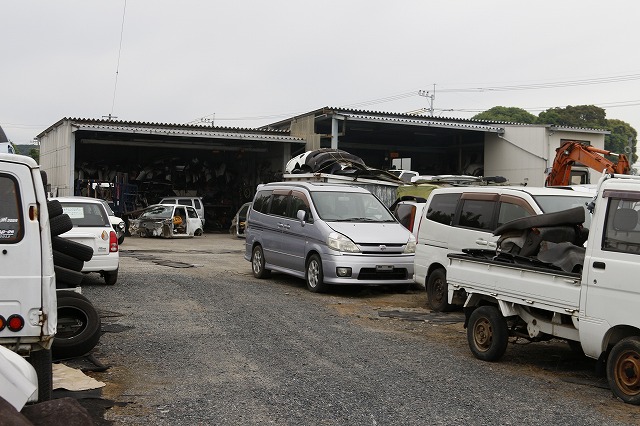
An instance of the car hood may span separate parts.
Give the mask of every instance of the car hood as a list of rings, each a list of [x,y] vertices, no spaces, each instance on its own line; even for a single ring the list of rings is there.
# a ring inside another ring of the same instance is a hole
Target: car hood
[[[400,224],[395,222],[382,223],[342,222],[328,222],[327,225],[337,232],[341,233],[348,237],[356,244],[406,244],[410,237],[410,232]]]

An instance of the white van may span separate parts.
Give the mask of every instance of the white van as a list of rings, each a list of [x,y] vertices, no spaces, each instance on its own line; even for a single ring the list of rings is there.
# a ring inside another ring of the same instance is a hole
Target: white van
[[[415,247],[415,237],[401,225],[379,199],[366,189],[351,185],[308,182],[280,182],[260,185],[248,213],[245,232],[246,244],[245,259],[251,261],[254,277],[266,278],[272,270],[305,279],[309,290],[315,292],[325,291],[328,285],[390,285],[410,286],[413,282],[413,259]]]
[[[39,167],[33,158],[20,155],[0,153],[0,271],[0,344],[26,357],[37,371],[39,400],[50,399],[52,384],[52,362],[51,347],[57,324],[56,282],[55,278],[49,216],[44,185]]]
[[[452,307],[448,302],[448,291],[446,277],[447,254],[469,248],[479,248],[490,249],[495,248],[498,237],[493,235],[493,231],[499,226],[509,221],[528,216],[559,211],[579,206],[585,207],[595,194],[569,189],[526,187],[471,187],[467,186],[434,189],[428,197],[419,227],[415,254],[414,277],[415,282],[426,287],[429,307],[435,311],[446,311]],[[461,294],[454,300],[463,303],[465,295]],[[584,222],[587,228],[590,223]]]

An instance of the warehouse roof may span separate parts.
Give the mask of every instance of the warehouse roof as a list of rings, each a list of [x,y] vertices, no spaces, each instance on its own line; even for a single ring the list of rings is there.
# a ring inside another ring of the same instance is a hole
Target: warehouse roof
[[[69,118],[63,118],[39,134],[38,138],[42,137],[53,129],[60,126],[65,122],[69,122],[74,127],[74,131],[88,131],[118,133],[129,133],[145,135],[191,137],[200,137],[214,139],[256,140],[301,143],[305,143],[304,139],[290,136],[287,131],[268,129],[258,129],[223,127],[218,127],[190,124],[161,123],[111,120],[103,119]]]
[[[313,115],[320,121],[336,116],[342,116],[348,121],[381,123],[443,128],[478,131],[502,134],[505,126],[549,127],[553,130],[561,130],[592,133],[609,134],[609,130],[577,127],[559,126],[548,124],[532,124],[501,121],[481,120],[447,117],[437,117],[422,115],[418,115],[414,113],[401,113],[377,111],[371,111],[328,106],[262,127],[266,129],[282,129],[296,119]]]

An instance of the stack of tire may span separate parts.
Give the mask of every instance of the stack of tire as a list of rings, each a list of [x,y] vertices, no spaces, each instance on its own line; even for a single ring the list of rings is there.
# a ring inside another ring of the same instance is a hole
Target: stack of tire
[[[52,347],[52,359],[63,359],[83,356],[93,349],[100,339],[101,323],[99,315],[89,300],[81,294],[71,289],[79,286],[83,278],[82,270],[85,261],[89,261],[93,255],[93,248],[59,236],[72,229],[73,225],[68,215],[64,214],[60,202],[56,200],[50,200],[47,204],[49,215],[57,293],[57,330]]]

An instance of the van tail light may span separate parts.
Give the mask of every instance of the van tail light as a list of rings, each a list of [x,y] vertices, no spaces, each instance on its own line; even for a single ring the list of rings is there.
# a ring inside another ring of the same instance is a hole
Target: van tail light
[[[11,331],[16,332],[21,330],[24,326],[25,322],[23,318],[19,315],[15,314],[10,316],[9,316],[7,320],[7,328]]]
[[[109,240],[109,251],[112,252],[118,252],[119,249],[118,244],[117,237],[115,231],[110,231]]]

